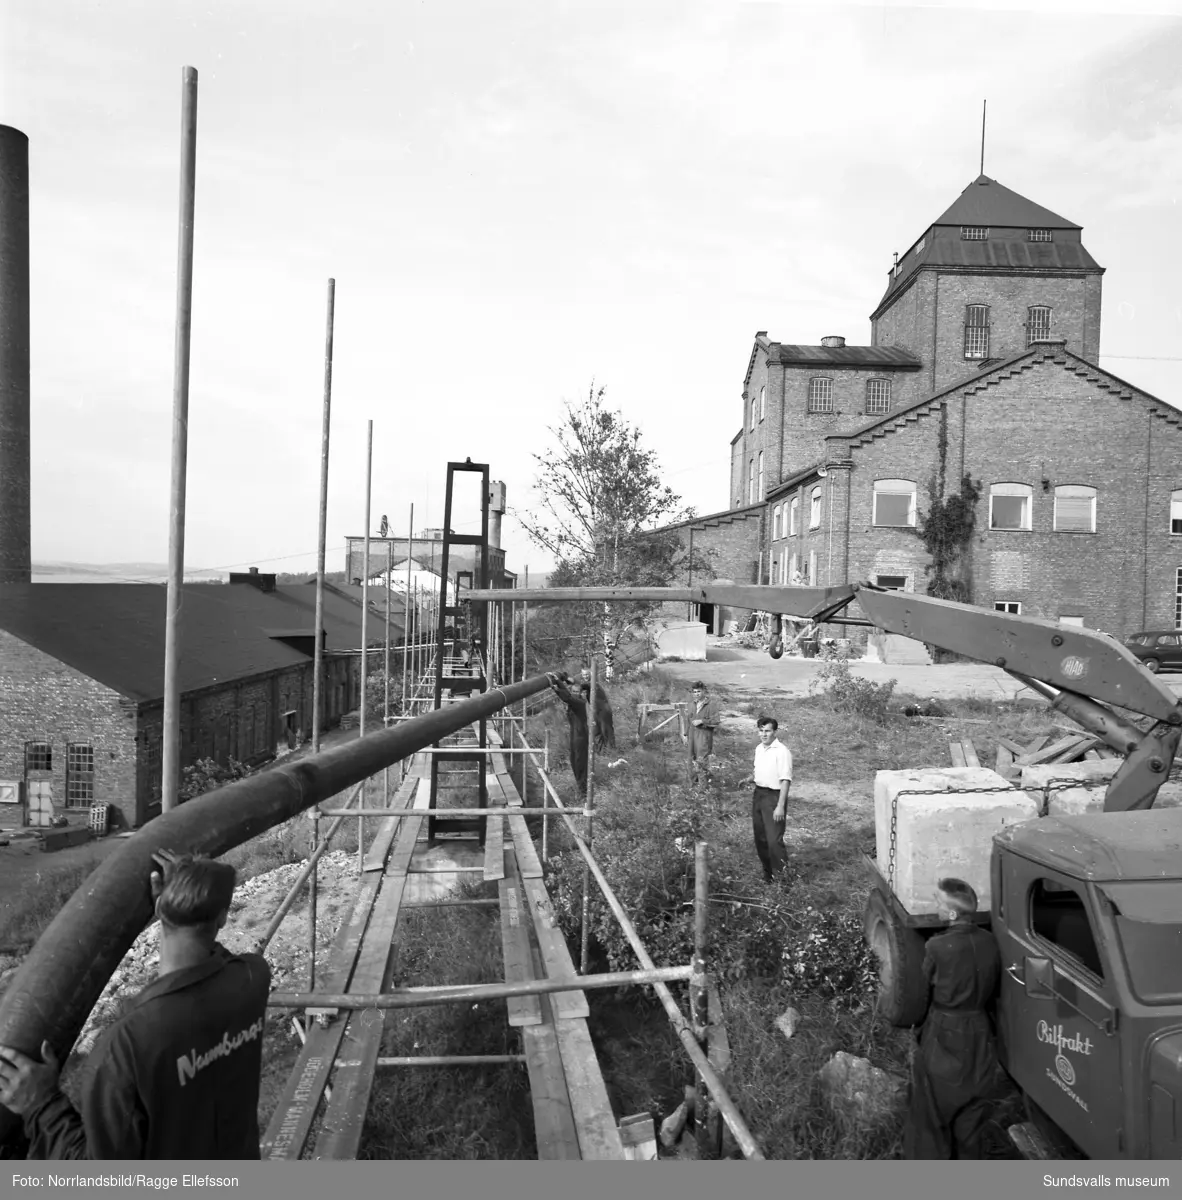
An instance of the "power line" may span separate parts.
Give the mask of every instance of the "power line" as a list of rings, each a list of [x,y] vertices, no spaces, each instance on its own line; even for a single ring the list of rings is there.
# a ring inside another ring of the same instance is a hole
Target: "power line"
[[[1147,356],[1115,355],[1102,353],[1098,356],[1102,359],[1130,360],[1149,361],[1171,361],[1178,362],[1182,361],[1182,356]]]

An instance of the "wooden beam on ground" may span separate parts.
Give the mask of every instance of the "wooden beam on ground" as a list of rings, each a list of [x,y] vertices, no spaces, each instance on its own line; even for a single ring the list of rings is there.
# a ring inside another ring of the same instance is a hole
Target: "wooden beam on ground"
[[[379,871],[384,869],[389,850],[398,832],[399,821],[393,820],[382,823],[365,857],[363,864],[363,872]],[[397,810],[413,807],[415,794],[420,782],[418,775],[410,774],[403,782],[396,793],[390,807]]]
[[[1078,736],[1074,745],[1070,747],[1051,761],[1058,763],[1071,763],[1081,760],[1086,752],[1096,744],[1098,739],[1090,735],[1084,734]]]
[[[1005,747],[1011,754],[1012,759],[1029,752],[1030,747],[1025,747],[1015,741],[1009,739],[1004,737],[998,737],[999,746]]]
[[[583,1160],[618,1161],[626,1157],[585,1019],[557,1019],[555,1023],[558,1045]]]
[[[506,846],[503,853],[503,877],[499,884],[502,945],[505,976],[506,982],[523,982],[533,978],[528,909],[512,850]],[[507,1000],[508,1024],[515,1027],[539,1025],[543,1019],[539,996],[513,997]]]
[[[1077,745],[1081,739],[1075,736],[1071,736],[1040,749],[1028,752],[1015,758],[1015,766],[1035,765],[1052,761],[1070,747]],[[1046,741],[1045,737],[1042,741]]]
[[[1013,772],[1014,753],[1007,745],[999,744],[997,749],[995,765],[996,772],[1004,778],[1008,779]]]
[[[980,767],[980,760],[971,739],[963,739],[961,744],[966,767]]]
[[[958,742],[949,742],[949,750],[953,767],[957,768],[966,766],[966,760],[963,746]]]
[[[1102,756],[1097,749],[1094,748],[1089,750],[1085,753],[1084,758],[1087,761],[1103,761]]]
[[[578,974],[561,931],[557,927],[551,903],[541,880],[525,878],[523,884],[533,922],[535,937],[545,968],[546,978],[568,978]],[[551,998],[551,1006],[556,1018],[585,1017],[590,1014],[585,994],[581,991],[554,993]]]
[[[657,1161],[659,1157],[655,1126],[652,1116],[648,1112],[621,1119],[619,1126],[619,1132],[625,1158],[632,1161]]]

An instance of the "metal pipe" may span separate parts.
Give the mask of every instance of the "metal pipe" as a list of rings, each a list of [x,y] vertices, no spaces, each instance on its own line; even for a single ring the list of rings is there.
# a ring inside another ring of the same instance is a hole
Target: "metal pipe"
[[[364,738],[366,730],[369,648],[368,633],[368,598],[370,563],[370,541],[373,423],[370,419],[367,424],[367,458],[365,496],[365,517],[363,552],[361,642],[359,726],[359,736]],[[359,879],[364,873],[364,821],[359,817],[358,824],[357,872]]]
[[[420,718],[238,781],[196,798],[157,818],[111,852],[59,912],[30,952],[0,999],[0,1043],[36,1056],[45,1039],[64,1060],[114,970],[154,914],[148,883],[154,854],[163,849],[217,856],[362,781],[395,762],[486,715],[546,689],[549,681],[544,674],[427,714]],[[0,1146],[9,1138],[20,1121],[0,1107]]]
[[[709,1090],[714,1101],[746,1158],[762,1161],[764,1157],[737,1108],[726,1092],[725,1087],[699,1046],[693,1031],[665,984],[657,983],[654,988],[680,1040]],[[618,921],[641,965],[647,969],[655,966],[635,928],[569,816],[563,817],[578,849],[591,868],[605,900]],[[551,788],[555,802],[561,806],[561,801]]]
[[[0,583],[31,583],[30,346],[29,142],[24,132],[0,124]]]
[[[162,750],[161,811],[170,812],[177,804],[180,779],[180,687],[179,664],[184,556],[189,385],[191,343],[196,144],[197,71],[192,67],[182,68],[182,120],[176,316],[175,331],[169,557],[166,604]]]
[[[590,668],[590,687],[587,704],[587,719],[588,737],[585,805],[586,813],[586,839],[589,849],[592,844],[593,831],[594,761],[596,735],[597,656],[592,654]],[[590,924],[590,898],[591,880],[590,867],[584,864],[581,924],[581,973],[586,974],[588,967]]]
[[[323,679],[324,578],[325,574],[331,394],[335,298],[335,280],[330,278],[328,282],[322,424],[317,573],[316,577],[313,676],[312,753],[319,754],[323,701]]]
[[[308,868],[311,874],[309,904],[309,936],[308,991],[315,991],[317,938],[317,895],[318,873],[317,866],[322,849],[320,845],[319,832],[319,817],[317,811],[313,809],[312,822],[312,836],[315,847],[310,857]],[[273,928],[269,926],[255,951],[260,954],[270,940],[285,915],[285,911],[282,906],[272,919]],[[294,885],[285,901],[290,907],[298,890]],[[330,830],[329,837],[324,840],[323,848],[327,848],[336,824]]]
[[[501,983],[402,988],[375,994],[347,993],[271,993],[267,1007],[274,1009],[332,1008],[343,1010],[384,1009],[401,1009],[537,995],[689,980],[692,970],[689,965],[673,967],[652,968],[563,978],[549,978]]]

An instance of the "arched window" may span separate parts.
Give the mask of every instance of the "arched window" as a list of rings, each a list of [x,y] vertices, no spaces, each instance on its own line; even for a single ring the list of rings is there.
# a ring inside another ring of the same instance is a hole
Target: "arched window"
[[[874,481],[872,522],[874,526],[891,527],[914,527],[916,523],[916,485],[914,481],[899,479],[883,479]]]
[[[760,451],[758,457],[758,499],[764,499],[765,493],[764,453]]]
[[[766,413],[766,387],[761,385],[759,396],[759,419],[764,420]]]
[[[1170,521],[1170,534],[1182,534],[1182,489],[1172,491],[1171,496]]]
[[[812,490],[810,501],[810,529],[817,528],[821,525],[822,501],[822,488],[818,486]]]
[[[809,380],[808,403],[807,412],[812,413],[833,413],[832,378],[820,377]]]
[[[884,415],[889,413],[891,405],[891,381],[887,379],[872,379],[867,381],[866,390],[866,402],[865,411],[866,415]]]
[[[798,528],[799,496],[793,496],[790,503],[789,510],[789,526],[788,535],[793,536],[797,534]]]
[[[1054,518],[1054,530],[1064,532],[1083,532],[1094,533],[1096,529],[1096,511],[1097,491],[1094,487],[1071,485],[1064,485],[1055,487]]]
[[[1031,531],[1032,489],[1029,485],[1018,483],[995,483],[990,488],[990,505],[989,528],[994,530]]]
[[[964,332],[964,358],[969,359],[983,359],[989,357],[989,306],[981,304],[966,305]]]
[[[1040,340],[1049,338],[1051,333],[1052,309],[1047,306],[1033,306],[1028,309],[1027,329],[1029,346]]]
[[[781,536],[781,525],[782,505],[776,505],[773,511],[773,540],[778,540]]]
[[[748,504],[755,504],[755,490],[756,486],[755,467],[755,460],[753,456],[749,461],[748,486]]]

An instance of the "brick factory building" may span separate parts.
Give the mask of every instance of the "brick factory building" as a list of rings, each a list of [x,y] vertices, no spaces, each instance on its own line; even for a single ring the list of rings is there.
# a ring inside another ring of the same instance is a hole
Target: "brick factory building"
[[[23,823],[29,805],[47,794],[57,808],[88,809],[93,802],[112,805],[116,826],[139,826],[160,812],[166,588],[140,584],[0,584],[0,802],[0,829]],[[202,759],[259,765],[310,737],[312,717],[315,589],[306,585],[276,586],[275,576],[253,572],[232,577],[231,585],[185,584],[180,667],[182,768]],[[324,600],[325,726],[331,728],[360,702],[361,607],[350,598],[326,589]],[[366,638],[371,647],[385,646],[384,618],[372,607]],[[391,641],[402,641],[402,612],[391,630]]]
[[[927,591],[931,560],[915,530],[934,500],[958,491],[966,473],[982,488],[964,574],[972,604],[1124,634],[1142,629],[1182,627],[1182,411],[1099,368],[1102,269],[1082,246],[1081,228],[982,175],[891,265],[885,294],[872,314],[870,346],[847,346],[841,337],[824,337],[819,345],[784,344],[757,333],[743,383],[740,431],[732,441],[729,511],[693,522],[694,538],[717,549],[717,574],[738,582],[835,584],[862,580],[901,590]],[[758,540],[749,531],[758,512]]]

